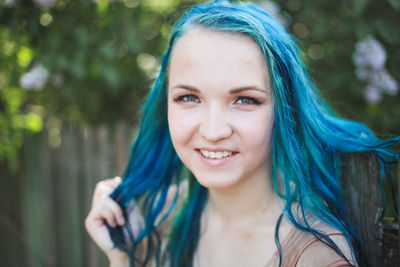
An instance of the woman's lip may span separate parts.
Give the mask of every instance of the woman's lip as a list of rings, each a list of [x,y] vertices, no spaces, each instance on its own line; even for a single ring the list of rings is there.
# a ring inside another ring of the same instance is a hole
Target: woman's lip
[[[195,150],[198,150],[196,151],[205,150],[213,152],[221,152],[225,151],[234,153],[238,153],[239,152],[230,149],[220,148],[199,148]]]
[[[204,157],[200,151],[200,149],[196,149],[196,151],[202,162],[210,166],[220,166],[234,159],[235,159],[238,154],[238,152],[233,152],[230,156],[218,159],[213,159]],[[208,150],[211,151],[217,152],[220,151],[230,151],[228,150]],[[206,150],[208,149],[203,149]]]

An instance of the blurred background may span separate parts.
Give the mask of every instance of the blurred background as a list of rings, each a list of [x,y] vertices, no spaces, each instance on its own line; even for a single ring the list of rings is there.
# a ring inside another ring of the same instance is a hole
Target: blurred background
[[[97,249],[84,230],[83,221],[89,209],[94,186],[99,180],[123,174],[129,149],[139,118],[139,111],[155,78],[170,29],[179,16],[193,4],[202,1],[174,0],[0,0],[0,266],[108,266],[105,256]],[[335,112],[346,118],[362,122],[384,138],[400,134],[400,97],[399,90],[400,72],[400,0],[339,0],[335,1],[313,0],[277,0],[273,1],[256,1],[287,28],[296,37],[303,52],[302,56],[323,96]]]

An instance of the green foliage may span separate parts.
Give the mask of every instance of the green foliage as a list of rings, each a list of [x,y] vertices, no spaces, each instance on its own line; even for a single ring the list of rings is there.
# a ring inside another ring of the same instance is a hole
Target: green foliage
[[[23,132],[38,132],[44,127],[53,127],[51,122],[56,120],[77,124],[101,124],[124,120],[135,121],[135,116],[144,101],[143,99],[153,81],[154,75],[157,70],[161,53],[165,46],[169,28],[184,8],[193,4],[196,1],[165,0],[161,1],[147,0],[142,1],[136,0],[112,1],[105,0],[93,1],[68,1],[58,0],[53,7],[43,9],[30,0],[20,1],[16,5],[8,6],[0,0],[0,157],[0,161],[6,159],[15,165],[18,149],[22,143]],[[50,74],[43,87],[26,90],[21,84],[21,77],[38,65],[44,66]]]
[[[281,9],[289,13],[291,20],[289,27],[291,31],[297,38],[302,49],[305,53],[306,62],[322,94],[331,105],[335,111],[343,116],[366,124],[377,133],[400,135],[400,96],[398,92],[395,96],[384,94],[381,103],[374,105],[370,104],[364,99],[365,82],[358,80],[355,74],[355,67],[352,61],[356,43],[368,36],[372,36],[382,43],[386,50],[387,56],[386,68],[396,80],[400,82],[400,54],[398,48],[400,44],[400,28],[395,25],[400,25],[400,0],[351,0],[328,1],[316,0],[311,1],[289,0],[278,0]],[[304,26],[306,33],[304,33],[299,25]]]
[[[8,6],[5,1],[0,1],[0,160],[6,159],[16,163],[18,147],[22,144],[24,132],[39,132],[44,127],[54,127],[54,121],[78,124],[111,124],[117,121],[137,121],[135,117],[154,78],[171,26],[183,11],[197,1],[191,0],[85,0],[79,1],[57,0],[54,6],[41,8],[31,0],[19,0],[15,6]],[[364,99],[363,93],[366,84],[356,78],[352,57],[357,41],[371,34],[383,44],[388,54],[387,69],[399,81],[400,54],[398,50],[400,39],[400,15],[400,5],[398,0],[353,0],[323,1],[277,0],[282,13],[289,21],[288,26],[299,40],[299,44],[305,52],[305,59],[324,95],[337,111],[345,116],[365,123],[378,132],[400,133],[400,118],[399,95],[393,96],[386,95],[379,105],[370,105]],[[39,65],[49,72],[44,85],[25,90],[21,84],[21,77]]]

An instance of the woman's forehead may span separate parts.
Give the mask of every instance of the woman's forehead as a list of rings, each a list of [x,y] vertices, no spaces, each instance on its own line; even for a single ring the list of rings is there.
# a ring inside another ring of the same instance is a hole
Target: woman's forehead
[[[177,80],[187,79],[192,80],[207,80],[211,82],[231,82],[235,85],[245,86],[255,82],[258,87],[269,87],[269,76],[266,62],[263,54],[256,43],[250,38],[242,34],[220,31],[211,30],[200,27],[195,27],[187,32],[178,40],[173,49],[170,60],[169,73],[169,81],[173,82]]]
[[[233,51],[244,53],[250,56],[250,54],[257,54],[263,58],[264,58],[263,54],[258,46],[255,41],[245,34],[225,31],[208,29],[202,26],[195,26],[180,37],[177,41],[173,48],[172,53],[172,57],[177,51],[181,50],[189,52],[194,55],[197,51],[202,52],[206,51],[211,52],[215,51],[220,52],[222,51],[218,49],[231,49],[228,51],[235,50]]]

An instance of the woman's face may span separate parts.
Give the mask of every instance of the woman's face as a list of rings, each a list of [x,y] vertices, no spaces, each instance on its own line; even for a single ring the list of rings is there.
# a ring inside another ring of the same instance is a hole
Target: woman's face
[[[214,31],[197,27],[190,30],[178,40],[172,52],[169,68],[168,85],[168,120],[170,133],[175,150],[184,164],[192,171],[199,183],[208,188],[228,188],[257,177],[264,179],[269,178],[271,139],[274,117],[274,106],[268,72],[263,55],[254,41],[247,37],[237,34]]]

